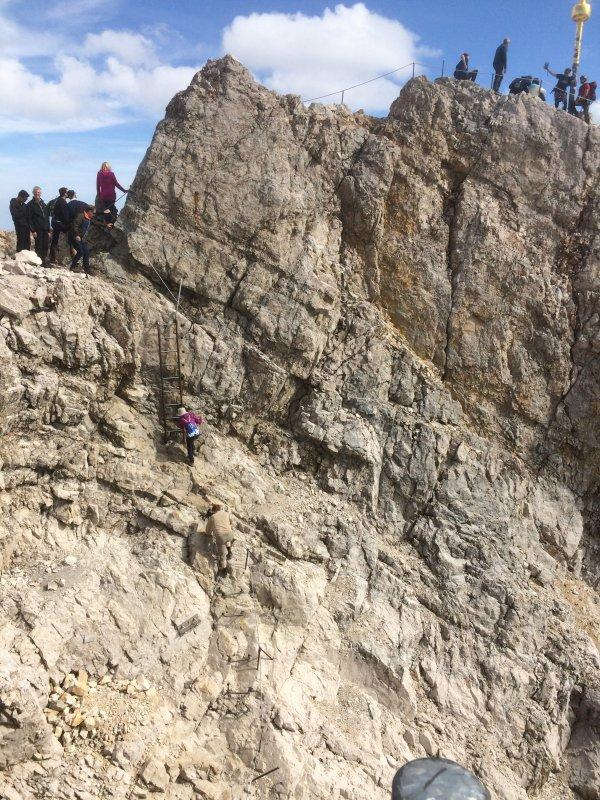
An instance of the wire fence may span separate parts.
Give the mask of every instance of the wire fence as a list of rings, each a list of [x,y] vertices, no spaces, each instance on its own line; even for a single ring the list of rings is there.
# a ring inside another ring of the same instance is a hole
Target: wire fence
[[[344,102],[346,92],[362,87],[395,74],[408,70],[412,70],[412,77],[416,77],[416,68],[421,67],[428,69],[432,69],[431,65],[424,64],[420,62],[412,61],[402,66],[364,81],[333,91],[312,98],[306,99],[302,102],[309,103],[315,102],[340,95],[342,105]],[[491,88],[496,73],[494,71],[482,70],[476,70],[477,74],[477,78],[485,77],[490,79],[490,86]],[[453,77],[454,69],[446,76],[446,59],[442,59],[440,77]],[[535,76],[539,81],[539,86],[544,87],[544,80],[539,76]]]

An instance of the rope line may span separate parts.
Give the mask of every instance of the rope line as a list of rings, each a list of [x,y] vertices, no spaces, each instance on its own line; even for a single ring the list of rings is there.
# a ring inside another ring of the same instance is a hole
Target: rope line
[[[413,66],[421,66],[425,67],[426,65],[419,62],[410,62],[410,63],[368,80],[345,88],[304,101],[309,103],[339,94],[368,84]]]

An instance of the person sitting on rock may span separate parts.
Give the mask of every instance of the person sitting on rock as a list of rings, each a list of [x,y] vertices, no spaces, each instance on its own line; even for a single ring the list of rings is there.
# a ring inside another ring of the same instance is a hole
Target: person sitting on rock
[[[219,572],[222,574],[226,572],[231,555],[231,550],[235,538],[233,533],[231,521],[229,513],[219,504],[214,504],[209,513],[209,517],[206,526],[206,534],[213,537],[218,556],[219,564]]]
[[[28,209],[26,202],[29,197],[29,193],[23,189],[18,192],[17,197],[10,200],[9,209],[14,224],[16,236],[16,253],[25,250],[30,250],[31,246],[31,239],[29,222]]]
[[[203,418],[192,412],[188,412],[183,406],[178,409],[178,418],[177,423],[185,435],[188,457],[188,461],[190,465],[194,465],[195,449],[195,441],[199,438],[200,432],[199,426],[204,423]]]
[[[461,58],[456,67],[454,73],[454,78],[461,80],[467,80],[475,82],[479,70],[469,70],[469,54],[465,52],[461,54]]]
[[[76,252],[72,259],[71,270],[76,271],[79,259],[83,257],[83,269],[86,274],[89,274],[90,268],[89,257],[90,253],[86,238],[91,225],[94,212],[94,206],[87,205],[85,209],[77,215],[72,225],[72,241]]]
[[[115,205],[116,199],[116,188],[124,192],[129,191],[120,185],[108,162],[103,162],[97,176],[96,182],[98,203],[98,211],[101,218],[107,225],[108,227],[112,227],[118,216],[118,212]]]

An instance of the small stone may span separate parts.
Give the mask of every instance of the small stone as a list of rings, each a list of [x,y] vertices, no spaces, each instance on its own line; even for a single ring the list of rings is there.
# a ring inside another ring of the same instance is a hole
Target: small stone
[[[80,728],[79,731],[80,738],[87,739],[89,734],[88,730],[84,728]]]
[[[99,683],[101,686],[105,686],[111,682],[111,678],[109,674],[107,673],[100,679]]]
[[[71,555],[69,555],[63,560],[63,564],[67,566],[74,566],[76,565],[78,560],[75,556]]]

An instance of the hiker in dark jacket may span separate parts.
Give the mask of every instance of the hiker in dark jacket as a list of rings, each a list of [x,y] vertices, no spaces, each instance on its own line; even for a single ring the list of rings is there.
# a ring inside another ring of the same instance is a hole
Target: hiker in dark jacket
[[[465,52],[461,54],[461,58],[456,67],[454,73],[454,77],[459,80],[469,80],[474,82],[477,78],[478,70],[469,70],[469,54]]]
[[[17,197],[11,199],[9,206],[11,216],[14,224],[17,242],[16,251],[29,250],[31,246],[31,242],[28,211],[26,202],[30,194],[24,189],[18,192]]]
[[[52,235],[50,250],[50,262],[56,264],[57,255],[61,233],[68,239],[70,231],[69,206],[66,196],[68,190],[66,186],[59,189],[59,195],[52,205],[52,215],[51,219]]]
[[[85,209],[77,215],[72,224],[72,244],[76,251],[71,264],[71,270],[76,271],[79,258],[83,258],[83,270],[88,275],[90,270],[89,255],[89,247],[86,240],[87,235],[92,222],[93,215],[95,210],[94,206],[86,205]]]
[[[41,197],[41,188],[37,185],[33,190],[33,197],[27,205],[28,213],[28,221],[30,230],[35,241],[35,251],[42,260],[43,265],[47,263],[50,223],[48,209]]]
[[[504,78],[507,68],[507,54],[510,43],[509,38],[505,38],[502,43],[496,50],[493,61],[494,74],[493,91],[499,92],[501,84]]]
[[[566,67],[563,73],[555,73],[550,67],[547,61],[543,68],[551,75],[557,79],[557,84],[552,90],[554,97],[554,105],[557,110],[562,103],[563,111],[567,111],[568,101],[568,92],[570,87],[575,85],[576,81],[572,74],[572,68]]]

